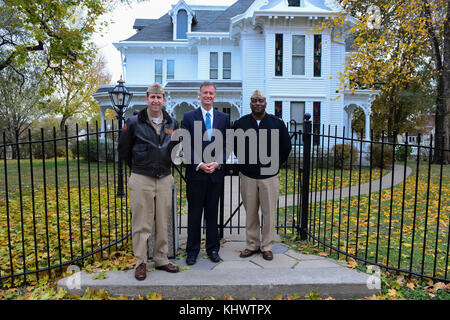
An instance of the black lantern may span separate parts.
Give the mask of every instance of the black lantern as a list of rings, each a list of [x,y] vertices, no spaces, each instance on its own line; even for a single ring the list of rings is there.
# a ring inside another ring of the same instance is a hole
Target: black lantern
[[[109,92],[110,97],[115,111],[117,115],[119,134],[118,132],[119,140],[121,135],[122,127],[122,122],[124,119],[123,115],[132,99],[133,94],[129,93],[127,88],[124,86],[124,82],[121,77],[119,81],[117,86],[115,86],[113,90]],[[119,158],[118,163],[118,182],[117,197],[124,197],[125,195],[123,185],[123,171],[122,162]]]
[[[109,92],[111,100],[115,109],[119,116],[119,111],[122,111],[127,108],[132,98],[133,94],[129,93],[127,88],[122,84],[126,83],[122,80],[122,76],[118,82],[119,83],[113,90]]]

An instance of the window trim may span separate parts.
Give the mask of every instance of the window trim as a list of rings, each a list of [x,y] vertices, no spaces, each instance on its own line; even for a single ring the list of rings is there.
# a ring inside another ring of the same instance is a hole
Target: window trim
[[[232,77],[232,52],[222,52],[222,79],[226,80],[230,80]],[[224,65],[225,59],[225,54],[229,54],[230,63],[229,68],[225,68],[225,63]],[[229,71],[229,77],[225,78],[225,72],[228,71]]]
[[[274,73],[275,77],[283,77],[283,67],[284,43],[284,37],[282,33],[276,33],[275,36],[275,58],[274,65],[275,63]],[[281,44],[279,53],[277,53],[277,44],[278,38],[280,38]],[[280,62],[280,70],[278,75],[277,73],[277,63],[278,59]],[[279,59],[276,58],[280,57],[279,58]]]
[[[316,34],[314,35],[313,46],[313,76],[314,78],[318,78],[322,77],[322,64],[323,44],[323,38],[321,34]],[[319,53],[317,56],[316,52],[316,40],[319,36],[320,38],[320,44]],[[319,60],[318,61],[319,66],[318,69],[319,73],[320,74],[316,75],[316,57],[318,57]]]
[[[218,80],[219,78],[219,53],[217,52],[210,52],[209,67],[209,79],[212,80]],[[217,57],[217,66],[214,68],[212,68],[211,63],[211,58],[213,55],[214,53]],[[212,77],[211,72],[215,70],[216,71],[216,75],[218,75],[214,78]]]
[[[287,0],[286,0],[288,7],[303,7],[303,3],[302,3],[303,1],[302,0],[298,0],[298,3],[300,4],[296,5],[292,5],[288,3],[291,1]]]
[[[283,101],[281,100],[276,100],[278,101],[274,101],[274,115],[282,119],[283,117]],[[279,114],[277,111],[277,104],[279,107]]]
[[[166,80],[175,80],[175,59],[167,59],[166,62]],[[169,61],[172,61],[173,63],[173,74],[170,74],[169,71]],[[173,76],[171,77],[169,79],[169,76]]]
[[[302,122],[297,122],[295,127],[294,130],[296,132],[300,131],[304,132],[304,116],[306,112],[307,103],[305,100],[301,101],[295,100],[291,100],[289,103],[289,107],[290,117],[291,121],[294,120],[292,116],[293,115],[293,111],[292,108],[294,103],[303,104],[303,114],[300,115],[302,120],[300,121]],[[302,139],[298,139],[296,145],[303,145],[303,143]],[[288,123],[290,124],[289,127],[291,132],[293,132],[291,124],[291,122]]]
[[[312,126],[312,130],[315,135],[313,137],[313,145],[316,146],[316,145],[320,146],[321,144],[320,133],[321,135],[321,124],[322,118],[321,120],[322,114],[322,105],[321,101],[313,101],[313,113]],[[316,106],[318,106],[317,111],[318,109],[318,113],[316,113]],[[315,120],[319,119],[318,120],[318,121]]]
[[[291,48],[291,75],[294,77],[305,77],[307,72],[306,71],[306,40],[307,40],[305,35],[303,34],[294,34],[292,35]],[[303,37],[304,41],[304,50],[303,54],[299,54],[295,53],[294,55],[294,37]],[[294,57],[303,57],[303,74],[294,74]]]
[[[163,59],[155,59],[154,68],[154,78],[155,82],[157,82],[161,84],[163,83]],[[161,68],[160,66],[161,72],[162,73],[157,73],[157,62],[160,62],[161,64]],[[157,77],[159,77],[161,78],[161,82],[159,82],[157,81]]]
[[[176,40],[187,40],[187,34],[189,31],[189,14],[187,10],[183,8],[182,8],[178,10],[176,14],[176,21],[177,19],[176,25],[176,29],[175,34]],[[180,38],[179,35],[179,26],[181,26],[181,24],[179,24],[179,15],[180,11],[184,11],[186,14],[186,33],[185,38]]]

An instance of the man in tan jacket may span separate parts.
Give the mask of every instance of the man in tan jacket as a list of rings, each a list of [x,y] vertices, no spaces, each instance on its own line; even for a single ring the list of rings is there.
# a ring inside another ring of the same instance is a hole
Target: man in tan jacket
[[[148,107],[128,119],[123,129],[119,142],[119,157],[126,162],[131,169],[131,175],[128,183],[130,194],[130,206],[132,214],[131,228],[132,232],[133,251],[137,261],[135,272],[136,279],[141,280],[146,279],[147,241],[150,236],[154,225],[155,235],[155,243],[153,258],[156,268],[170,272],[179,272],[178,268],[168,262],[168,220],[172,210],[172,187],[174,179],[171,173],[171,154],[174,144],[171,140],[171,135],[177,127],[177,122],[162,109],[166,100],[164,90],[157,82],[148,88],[146,100]]]

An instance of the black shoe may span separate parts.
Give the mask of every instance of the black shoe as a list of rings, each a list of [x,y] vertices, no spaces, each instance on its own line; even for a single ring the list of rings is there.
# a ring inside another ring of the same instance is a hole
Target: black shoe
[[[213,251],[208,255],[210,260],[213,262],[217,263],[221,260],[220,256],[219,256],[217,251]]]
[[[193,255],[188,255],[186,259],[187,266],[188,265],[194,265],[196,262],[197,256]]]

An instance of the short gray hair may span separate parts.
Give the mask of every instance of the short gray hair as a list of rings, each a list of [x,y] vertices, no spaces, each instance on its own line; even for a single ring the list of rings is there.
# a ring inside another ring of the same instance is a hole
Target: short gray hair
[[[215,88],[214,89],[216,92],[216,87],[214,83],[209,81],[204,81],[200,86],[200,91],[201,91],[203,87],[207,86],[211,86]]]

